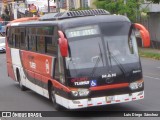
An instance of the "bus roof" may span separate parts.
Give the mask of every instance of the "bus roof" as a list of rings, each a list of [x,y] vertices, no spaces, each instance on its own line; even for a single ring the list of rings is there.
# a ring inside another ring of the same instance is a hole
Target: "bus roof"
[[[37,20],[33,21],[27,21],[21,22],[11,23],[11,26],[36,26],[40,25],[40,26],[44,25],[45,26],[58,25],[60,29],[65,29],[74,27],[79,26],[85,25],[96,24],[106,22],[130,22],[130,21],[126,16],[118,15],[112,15],[108,12],[104,10],[99,10],[99,12],[95,11],[92,10],[92,12],[88,10],[87,11],[89,12],[84,12],[84,15],[80,15],[81,12],[82,14],[82,11],[77,13],[77,11],[75,14],[75,11],[70,12],[56,13],[50,13],[45,15],[41,17]],[[71,15],[72,12],[73,18]],[[67,17],[67,15],[69,16],[71,17]],[[95,14],[93,13],[95,12]],[[101,12],[103,13],[100,13]]]
[[[54,20],[67,19],[77,17],[93,16],[102,15],[107,15],[111,14],[107,11],[102,9],[94,9],[92,10],[86,10],[72,11],[61,12],[57,13],[53,13],[45,14],[44,16],[40,17],[40,19],[38,20],[45,21]]]

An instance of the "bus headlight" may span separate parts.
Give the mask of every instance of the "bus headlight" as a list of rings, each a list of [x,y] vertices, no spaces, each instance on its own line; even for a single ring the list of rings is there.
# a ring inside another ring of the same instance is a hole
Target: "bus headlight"
[[[88,96],[90,92],[88,89],[78,89],[77,91],[75,90],[71,91],[72,95],[75,97],[81,97]]]
[[[139,81],[138,81],[130,83],[130,85],[129,86],[131,90],[135,90],[143,87],[143,82],[145,81],[141,80]]]

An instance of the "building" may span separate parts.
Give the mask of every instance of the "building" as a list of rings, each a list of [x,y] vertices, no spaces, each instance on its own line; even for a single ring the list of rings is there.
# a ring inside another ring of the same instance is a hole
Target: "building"
[[[2,7],[2,1],[0,1],[0,16],[2,13],[2,9],[3,5]]]
[[[142,14],[141,17],[140,22],[149,30],[151,41],[151,47],[160,49],[160,4],[150,4],[146,2],[146,3],[141,5],[141,8],[146,8],[148,10],[147,14]]]
[[[59,7],[61,11],[66,11],[67,9],[67,11],[72,9],[85,8],[95,8],[95,6],[93,4],[95,0],[60,0],[59,6],[57,7]]]

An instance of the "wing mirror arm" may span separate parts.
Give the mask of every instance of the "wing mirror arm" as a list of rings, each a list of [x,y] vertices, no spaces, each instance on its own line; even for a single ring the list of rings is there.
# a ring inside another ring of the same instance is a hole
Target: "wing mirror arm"
[[[141,38],[142,38],[143,47],[150,47],[150,35],[147,29],[142,25],[138,23],[134,23],[134,27],[140,31]]]

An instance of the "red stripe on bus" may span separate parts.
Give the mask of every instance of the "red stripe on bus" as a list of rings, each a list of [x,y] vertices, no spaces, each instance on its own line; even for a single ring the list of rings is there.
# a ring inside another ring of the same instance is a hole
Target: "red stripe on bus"
[[[94,87],[90,87],[90,90],[96,91],[101,90],[106,90],[111,89],[122,88],[130,86],[129,85],[129,83],[123,83],[121,84],[117,84],[111,85],[107,85]]]
[[[107,101],[107,104],[111,103],[111,101]]]
[[[145,96],[140,96],[140,98],[143,98]]]
[[[88,106],[92,106],[94,104],[88,104]]]
[[[127,101],[130,99],[128,98],[126,99],[124,100]]]
[[[63,85],[55,80],[53,80],[53,86],[57,88],[66,92],[70,92],[70,89],[67,87]]]
[[[22,18],[16,19],[10,22],[10,23],[23,22],[35,20],[38,20],[40,18],[38,17],[24,17],[26,18]]]
[[[120,102],[120,100],[116,100],[116,102]]]
[[[98,102],[100,103],[96,103],[98,104],[102,104],[102,102]]]
[[[77,105],[80,107],[84,106],[81,104],[82,105]]]
[[[136,100],[136,97],[135,97],[133,98],[132,99],[132,100]]]

